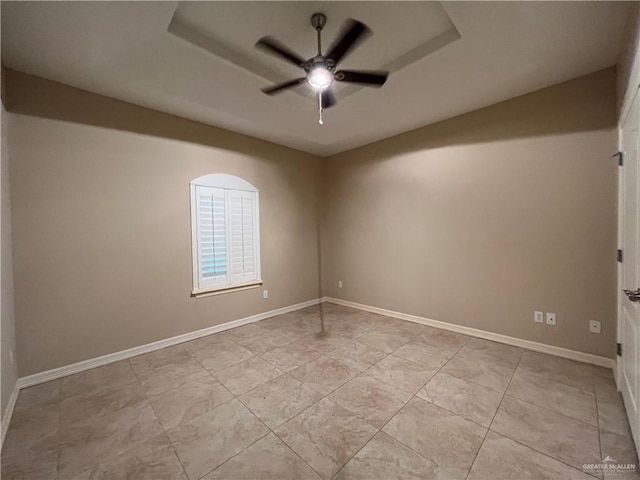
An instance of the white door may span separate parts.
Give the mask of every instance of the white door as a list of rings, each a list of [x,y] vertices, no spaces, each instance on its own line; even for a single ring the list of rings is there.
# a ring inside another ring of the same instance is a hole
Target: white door
[[[638,141],[640,114],[640,96],[636,93],[631,106],[623,120],[620,135],[621,150],[623,154],[623,165],[620,171],[620,211],[619,215],[620,225],[620,240],[623,256],[620,273],[618,337],[622,347],[622,356],[618,358],[618,386],[622,393],[629,420],[636,445],[640,445],[640,293],[633,295],[640,288],[639,267],[639,238],[638,234],[639,222],[639,182],[638,157]],[[627,295],[623,290],[630,291]]]

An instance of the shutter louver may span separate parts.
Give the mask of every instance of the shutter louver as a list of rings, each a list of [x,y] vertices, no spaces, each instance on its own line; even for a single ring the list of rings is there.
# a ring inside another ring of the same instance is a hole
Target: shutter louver
[[[229,225],[231,242],[229,255],[232,274],[232,283],[242,283],[257,279],[256,260],[255,194],[253,192],[237,191],[227,191],[229,196],[230,220]]]
[[[216,285],[226,284],[228,277],[227,235],[225,191],[222,189],[198,186],[197,193],[198,237],[199,242],[198,260],[201,288]]]

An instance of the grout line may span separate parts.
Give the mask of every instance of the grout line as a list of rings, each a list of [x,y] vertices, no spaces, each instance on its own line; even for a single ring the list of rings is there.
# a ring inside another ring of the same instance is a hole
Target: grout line
[[[269,431],[269,432],[274,434],[279,441],[280,441],[313,471],[317,473],[321,478],[325,478],[318,472],[303,458],[293,449],[277,434],[275,430],[279,428],[290,420],[296,417],[303,412],[310,408],[326,397],[322,397],[315,402],[310,405],[294,416],[280,424],[274,429],[272,429],[264,422],[239,398],[237,398],[247,410],[249,410],[251,413],[253,415],[261,421]],[[289,375],[287,371],[284,375],[287,375],[297,381],[294,377]],[[241,451],[238,455],[246,450],[246,448]],[[303,383],[298,381],[301,385],[305,385]]]
[[[468,478],[470,474],[477,459],[478,455],[484,444],[487,436],[499,411],[502,404],[513,379],[519,366],[522,359],[523,354],[522,352],[512,373],[505,389],[503,393],[500,401],[488,426],[482,441],[477,451],[473,461],[465,478]]]
[[[598,406],[598,399],[596,382],[594,380],[594,393],[596,412],[596,417],[598,432],[598,440],[600,456],[601,462],[604,457],[602,446],[602,441],[601,434],[602,432],[600,426],[600,416]]]
[[[301,415],[306,411],[311,408],[324,399],[327,398],[337,390],[343,387],[355,379],[364,375],[375,366],[389,357],[395,354],[399,349],[415,340],[425,332],[421,332],[411,336],[411,338],[395,349],[390,353],[384,352],[386,356],[363,370],[347,380],[326,394],[315,391],[321,395],[319,399],[292,417],[283,422],[274,429],[272,429],[245,404],[239,397],[256,389],[277,378],[281,378],[284,375],[288,375],[303,385],[310,387],[290,374],[292,370],[287,372],[283,371],[283,373],[277,377],[271,378],[264,383],[250,390],[239,395],[236,395],[229,391],[218,379],[213,372],[206,368],[194,354],[188,348],[184,348],[188,355],[196,361],[207,373],[211,377],[219,383],[224,389],[230,393],[232,399],[236,399],[254,416],[268,429],[267,433],[256,440],[236,454],[228,458],[222,463],[209,472],[205,473],[204,476],[219,468],[267,436],[272,433],[282,442],[305,464],[313,471],[324,478],[320,473],[316,471],[313,467],[282,439],[275,431],[290,421]],[[365,444],[361,447],[343,464],[333,476],[337,476],[355,456],[371,442],[406,406],[409,403],[417,397],[419,392],[466,346],[473,337],[470,337],[448,358],[446,362],[437,369],[434,372],[416,392],[390,417],[382,427],[378,428],[374,426],[377,430]],[[504,391],[501,399],[488,427],[481,426],[486,429],[484,436],[472,463],[467,473],[468,477],[477,459],[479,453],[486,440],[488,433],[491,429],[498,412],[501,407],[504,400],[507,395],[507,391],[519,367],[522,360],[523,354],[521,354],[508,382],[507,386]],[[127,359],[127,363],[132,370],[136,379],[143,390],[147,401],[150,405],[156,419],[161,427],[185,473],[188,476],[185,468],[171,440],[167,434],[164,426],[158,417],[149,400],[150,396],[142,383],[138,374],[132,366],[131,359]],[[262,355],[272,350],[284,347],[295,342],[300,343],[300,339],[294,339],[282,345],[277,346],[261,354],[257,354],[250,350],[231,338],[224,339],[250,351],[254,355],[248,359],[233,364],[226,368],[237,365],[252,358],[257,357],[279,369],[277,365],[263,358]],[[332,334],[338,337],[344,339],[349,342],[355,342],[368,348],[379,350],[378,348],[362,343],[356,341],[367,334],[376,333],[384,333],[382,329],[378,329],[374,328],[352,338],[343,337],[338,333]],[[571,465],[570,465],[543,452],[540,452],[534,448],[497,432],[495,433],[503,436],[518,444],[522,445],[578,471],[582,471]],[[597,394],[594,390],[594,396],[596,403],[596,412],[598,435],[598,440],[600,451],[602,457],[601,431],[600,424],[600,416],[598,412]],[[437,463],[390,435],[395,441],[424,458],[437,465]],[[336,349],[333,349],[326,352],[328,353],[318,352],[322,356],[333,359],[351,370],[357,370],[345,364],[340,360],[327,355]],[[453,414],[477,424],[477,423],[455,412],[449,410],[438,405],[428,402],[437,407],[449,411]],[[184,385],[203,379],[196,379],[186,383],[162,392],[160,394],[183,387]],[[408,359],[401,357],[396,357],[410,362],[415,363],[426,368],[426,364],[418,361]],[[535,406],[558,414],[562,414],[553,410],[533,404],[525,400],[519,400]],[[58,406],[58,411],[60,412],[62,397],[61,393],[62,389],[62,381],[59,386],[60,392]],[[375,378],[399,391],[404,391],[392,384],[376,377]],[[205,338],[224,332],[215,332],[201,338]],[[315,361],[312,360],[296,367],[296,369]],[[58,472],[59,460],[59,451],[57,457],[56,471]],[[270,329],[260,327],[267,333],[272,333]],[[477,385],[480,385],[471,380],[461,379]],[[350,410],[335,402],[339,406],[348,411]],[[190,422],[196,420],[200,415],[188,421]],[[252,324],[259,327],[260,321]],[[226,402],[224,402],[218,406],[228,403],[231,399]],[[567,417],[574,420],[581,421],[572,417]],[[138,443],[143,444],[150,439]],[[355,412],[349,412],[354,415],[358,415]],[[592,427],[594,425],[582,422]],[[344,318],[346,315],[338,313]],[[116,458],[117,455],[109,458]],[[438,465],[440,468],[447,469]],[[369,422],[364,423],[371,425]],[[514,347],[522,349],[521,347]],[[420,397],[421,400],[426,401]],[[398,321],[403,319],[397,319]],[[486,388],[488,387],[481,385]]]
[[[558,458],[552,456],[548,454],[509,436],[497,431],[491,430],[491,428],[504,399],[507,395],[508,389],[520,365],[520,361],[519,361],[506,389],[502,399],[488,429],[487,434],[489,430],[522,446],[532,450],[544,456],[560,463],[570,468],[590,476],[592,475]],[[509,394],[510,397],[536,407],[558,414],[563,415],[557,412],[520,399]],[[594,425],[581,422],[592,427]],[[598,478],[598,480],[603,480],[599,477],[595,477],[593,478]],[[485,440],[482,441],[481,448]],[[568,416],[564,415],[568,418],[573,418]]]
[[[160,420],[152,404],[149,399],[149,395],[145,387],[143,386],[138,374],[133,367],[131,363],[131,359],[126,359],[129,365],[140,385],[140,386],[144,392],[147,401],[151,409],[156,420],[160,426],[162,430],[164,435],[168,441],[171,448],[176,458],[180,464],[186,477],[189,478],[189,476],[183,463],[176,449],[163,424]],[[187,353],[191,356],[190,352]]]
[[[418,388],[416,392],[385,422],[383,426],[379,428],[377,433],[350,457],[336,473],[334,477],[338,475],[355,456],[370,443],[372,439],[380,433],[384,433],[399,443],[423,458],[448,471],[446,468],[442,467],[433,460],[426,457],[412,448],[391,435],[388,434],[382,430],[405,408],[407,404],[411,402],[424,387],[425,385],[429,383],[452,358],[467,344],[469,340],[463,343],[448,360],[430,376],[420,388]],[[381,359],[379,363],[390,356],[391,356],[400,348],[422,334],[418,334],[397,349],[390,353],[383,359]],[[406,359],[403,359],[417,364],[425,367],[425,364]],[[384,383],[402,391],[401,389],[396,386],[378,379]],[[373,364],[368,370],[377,364]]]

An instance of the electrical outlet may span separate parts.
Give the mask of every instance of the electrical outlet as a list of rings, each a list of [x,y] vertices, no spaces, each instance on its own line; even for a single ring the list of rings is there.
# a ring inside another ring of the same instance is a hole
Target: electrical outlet
[[[546,323],[549,325],[556,325],[556,314],[551,312],[547,312],[546,315]]]
[[[15,363],[14,353],[13,349],[10,349],[10,361],[11,365],[14,365]]]
[[[343,288],[343,283],[340,279],[338,282],[338,288]]]
[[[263,293],[263,298],[266,299],[269,297],[268,290],[264,290]]]
[[[601,323],[600,321],[590,320],[589,323],[589,329],[590,333],[600,334],[601,332]]]
[[[534,321],[537,323],[544,323],[544,313],[541,311],[534,311]]]

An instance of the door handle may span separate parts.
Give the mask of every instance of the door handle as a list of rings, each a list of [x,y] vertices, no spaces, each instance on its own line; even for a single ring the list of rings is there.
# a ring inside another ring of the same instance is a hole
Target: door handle
[[[635,302],[640,302],[640,289],[638,289],[634,291],[632,290],[623,290],[624,292],[627,296],[630,301]]]

